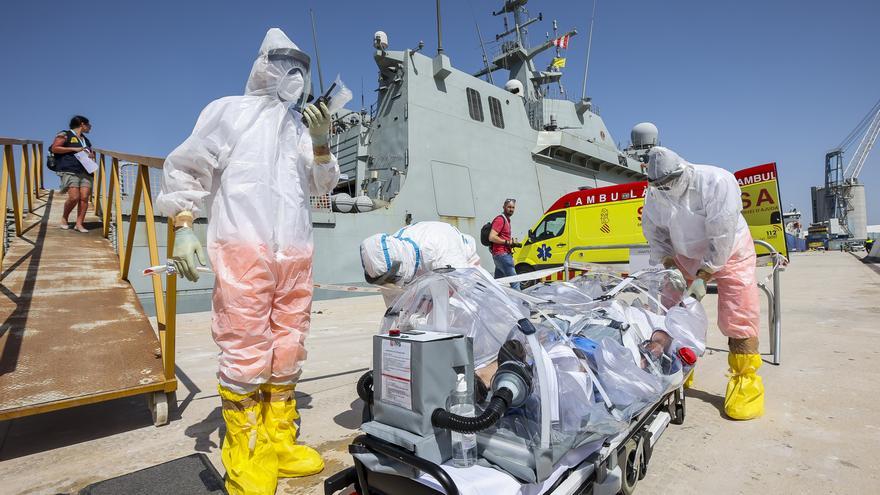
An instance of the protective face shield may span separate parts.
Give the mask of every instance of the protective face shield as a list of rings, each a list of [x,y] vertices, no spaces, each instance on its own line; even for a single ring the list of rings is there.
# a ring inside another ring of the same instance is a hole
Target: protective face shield
[[[269,73],[277,76],[276,94],[280,100],[294,104],[295,108],[302,109],[311,98],[311,86],[309,66],[310,62],[309,56],[300,50],[293,48],[277,48],[269,51],[267,56]]]
[[[364,273],[364,277],[367,283],[374,285],[387,286],[396,286],[402,277],[400,273],[401,261],[393,261],[389,270],[383,273],[374,277],[369,275],[366,270]]]
[[[398,288],[403,286],[415,276],[415,256],[411,244],[385,234],[376,234],[364,240],[360,245],[361,262],[364,269],[364,278],[368,283],[389,288]]]
[[[302,51],[278,28],[270,28],[267,33],[260,48],[258,56],[253,65],[245,90],[245,95],[252,96],[270,96],[301,111],[309,100],[311,93],[310,66],[310,57]]]
[[[654,146],[648,153],[648,164],[647,173],[649,186],[658,191],[662,191],[673,196],[680,196],[687,188],[687,181],[683,178],[687,163],[681,157],[671,150],[658,146]]]

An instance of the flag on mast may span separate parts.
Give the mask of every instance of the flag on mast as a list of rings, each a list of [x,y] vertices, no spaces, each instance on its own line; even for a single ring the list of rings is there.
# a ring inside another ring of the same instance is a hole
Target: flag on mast
[[[560,68],[564,68],[566,65],[566,58],[562,57],[554,57],[551,63],[551,67],[559,69]]]
[[[571,36],[567,34],[565,35],[560,37],[553,40],[552,43],[554,46],[565,49],[567,48],[569,43],[570,37]]]

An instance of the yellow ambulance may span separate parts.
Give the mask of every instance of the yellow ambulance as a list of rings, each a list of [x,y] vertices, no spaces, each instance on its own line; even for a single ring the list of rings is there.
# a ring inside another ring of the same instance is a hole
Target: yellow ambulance
[[[561,266],[569,250],[575,247],[589,247],[630,244],[647,244],[642,229],[642,211],[648,183],[643,181],[591,189],[583,189],[564,195],[555,202],[529,232],[521,248],[513,255],[517,273],[526,273],[541,269]],[[742,190],[743,213],[754,239],[769,242],[779,252],[788,257],[782,221],[776,164],[769,163],[733,172]],[[569,260],[575,262],[606,263],[629,263],[629,249],[598,249],[574,252]],[[758,246],[757,255],[768,254],[766,249]],[[559,279],[564,275],[559,272],[554,278]]]
[[[515,255],[515,264],[518,274],[562,265],[569,249],[576,246],[595,246],[646,243],[641,224],[641,214],[648,182],[635,182],[593,189],[583,189],[564,195],[554,203],[532,229]],[[628,263],[629,249],[602,249],[575,252],[570,260],[582,262]]]

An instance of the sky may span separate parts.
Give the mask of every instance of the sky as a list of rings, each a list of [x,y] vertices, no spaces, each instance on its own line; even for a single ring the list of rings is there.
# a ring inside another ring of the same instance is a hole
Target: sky
[[[626,147],[632,125],[647,120],[659,126],[661,142],[692,162],[712,164],[733,170],[768,162],[777,162],[784,209],[796,206],[810,221],[810,187],[824,182],[824,153],[839,144],[880,97],[880,45],[875,34],[880,5],[876,0],[743,0],[735,2],[708,2],[704,0],[598,0],[587,90],[616,141]],[[34,0],[5,4],[0,22],[0,48],[4,69],[0,87],[0,136],[49,140],[76,114],[86,115],[94,125],[90,137],[96,147],[143,155],[164,156],[188,136],[202,107],[216,98],[241,93],[266,29],[280,26],[302,49],[314,55],[309,9],[315,13],[321,64],[325,81],[339,73],[354,93],[353,107],[375,102],[376,75],[372,44],[374,31],[386,31],[392,49],[414,48],[424,40],[426,55],[437,53],[435,2],[406,0],[364,1],[303,1],[155,0],[148,2],[95,1],[78,4]],[[487,42],[503,30],[501,18],[490,15],[502,6],[502,0],[443,0],[442,5],[443,48],[455,67],[470,73],[483,67],[475,24]],[[533,17],[542,12],[544,20],[528,30],[533,45],[545,40],[555,18],[560,30],[579,29],[565,54],[568,60],[563,81],[571,96],[580,95],[592,4],[589,0],[573,1],[532,0],[526,5]],[[859,180],[866,185],[869,224],[880,224],[880,149],[869,156]]]

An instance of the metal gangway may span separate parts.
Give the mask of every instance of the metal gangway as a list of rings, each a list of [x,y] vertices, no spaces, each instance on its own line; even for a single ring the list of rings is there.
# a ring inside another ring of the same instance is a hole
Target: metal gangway
[[[169,421],[169,405],[176,402],[175,353],[176,277],[153,278],[158,332],[153,328],[129,280],[133,247],[139,223],[144,227],[151,265],[161,265],[148,170],[162,167],[162,159],[98,150],[95,183],[85,224],[90,233],[59,229],[65,196],[44,188],[43,145],[41,141],[0,138],[3,156],[0,202],[6,208],[3,243],[0,247],[0,399],[0,421],[129,396],[145,395],[157,427]],[[137,170],[127,226],[123,219],[122,186],[120,162],[136,163]],[[174,235],[173,226],[167,225],[167,257],[171,256]],[[141,212],[146,222],[137,221]]]

